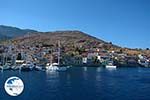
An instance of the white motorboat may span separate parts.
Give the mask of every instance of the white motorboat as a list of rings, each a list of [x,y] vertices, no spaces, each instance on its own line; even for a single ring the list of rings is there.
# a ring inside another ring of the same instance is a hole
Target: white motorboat
[[[109,61],[107,65],[106,64],[106,68],[107,68],[110,69],[108,68],[116,69],[118,67],[114,65],[113,66],[113,61]]]
[[[47,64],[46,69],[50,71],[66,71],[68,67],[64,66],[59,66],[59,64],[57,63],[53,63],[51,64]]]
[[[116,69],[117,67],[118,66],[110,65],[106,65],[106,68],[112,68]]]
[[[51,71],[56,71],[60,68],[58,68],[58,64],[56,63],[51,63],[53,64],[48,63],[46,66],[46,70]]]

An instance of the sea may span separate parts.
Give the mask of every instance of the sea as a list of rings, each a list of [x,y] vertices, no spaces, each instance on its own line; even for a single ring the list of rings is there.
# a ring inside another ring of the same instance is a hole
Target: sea
[[[73,67],[64,72],[60,72],[38,71],[31,71],[27,72],[13,71],[8,70],[6,71],[0,72],[0,100],[150,100],[150,68],[127,68],[129,67],[124,68],[110,69],[91,67]],[[23,81],[24,85],[24,89],[22,93],[18,96],[11,96],[7,94],[4,88],[5,81],[10,77],[13,77],[11,76],[16,76],[18,77]]]

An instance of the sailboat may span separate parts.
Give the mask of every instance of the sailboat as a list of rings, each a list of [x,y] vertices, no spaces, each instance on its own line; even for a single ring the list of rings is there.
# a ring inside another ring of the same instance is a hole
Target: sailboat
[[[3,56],[3,60],[2,58],[3,62],[2,60],[3,63],[1,67],[3,67],[0,69],[5,70],[9,70],[11,67],[9,63],[7,63],[7,53],[4,53]]]
[[[58,43],[58,52],[57,56],[58,58],[58,62],[56,63],[52,63],[52,54],[51,57],[51,63],[47,63],[46,68],[46,70],[53,71],[66,71],[68,67],[64,66],[61,66],[60,63],[60,40]]]

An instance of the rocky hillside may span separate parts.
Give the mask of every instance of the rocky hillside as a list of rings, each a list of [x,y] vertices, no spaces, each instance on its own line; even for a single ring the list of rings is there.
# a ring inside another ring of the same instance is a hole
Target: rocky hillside
[[[0,25],[0,39],[9,39],[20,36],[30,33],[34,33],[38,31],[27,29],[22,29],[14,27],[8,26]]]
[[[60,41],[62,46],[68,46],[73,47],[73,46],[77,47],[90,48],[95,48],[99,47],[100,48],[110,49],[117,48],[121,48],[117,46],[112,44],[113,43],[109,43],[95,37],[89,35],[85,33],[78,31],[54,31],[56,32],[52,32],[38,33],[34,34],[26,35],[13,39],[13,42],[17,43],[15,44],[26,45],[37,45],[52,46],[50,45],[56,46],[58,42],[59,41]]]

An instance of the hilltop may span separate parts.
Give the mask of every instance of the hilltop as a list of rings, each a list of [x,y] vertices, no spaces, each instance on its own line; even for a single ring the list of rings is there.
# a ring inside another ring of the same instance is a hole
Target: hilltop
[[[37,31],[29,29],[22,29],[15,27],[10,26],[0,25],[0,37],[1,41],[3,39],[9,39],[24,35],[29,33],[33,33],[37,32]]]

